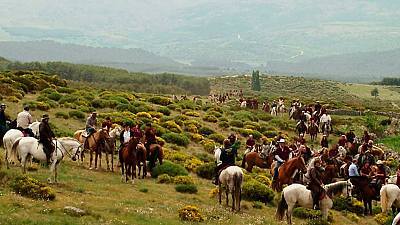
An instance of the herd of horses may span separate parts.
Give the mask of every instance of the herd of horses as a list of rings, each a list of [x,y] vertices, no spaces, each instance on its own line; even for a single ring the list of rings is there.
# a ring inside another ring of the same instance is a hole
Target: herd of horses
[[[101,167],[101,160],[103,152],[106,156],[107,170],[114,171],[114,156],[116,153],[116,141],[123,129],[118,125],[114,125],[112,129],[103,128],[99,129],[89,136],[85,134],[84,130],[79,130],[75,132],[73,138],[67,137],[58,138],[53,140],[54,151],[51,156],[50,173],[49,182],[57,182],[57,169],[59,164],[65,156],[69,156],[73,161],[78,161],[82,166],[85,158],[85,152],[89,152],[90,157],[89,162],[89,169]],[[35,137],[27,137],[26,134],[18,129],[11,129],[6,132],[2,139],[3,144],[5,151],[5,160],[8,169],[11,165],[19,162],[22,168],[22,172],[26,174],[26,167],[28,162],[32,163],[32,158],[42,162],[46,162],[46,156],[43,149],[43,145],[38,141],[40,122],[33,122],[29,127],[32,131]],[[155,166],[157,160],[160,165],[163,161],[163,143],[157,143],[151,144],[147,150],[141,140],[132,137],[129,142],[123,145],[118,157],[120,164],[122,176],[127,183],[130,177],[132,181],[137,177],[136,168],[139,170],[138,176],[144,179],[146,177],[148,169],[147,164],[148,159],[149,171]]]

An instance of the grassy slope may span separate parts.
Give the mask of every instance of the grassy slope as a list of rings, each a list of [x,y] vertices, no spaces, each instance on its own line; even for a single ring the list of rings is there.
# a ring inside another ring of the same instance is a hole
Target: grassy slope
[[[376,85],[356,84],[340,84],[340,87],[348,92],[361,98],[372,99],[375,97],[371,96],[371,92],[374,88],[378,88],[379,94],[379,98],[380,98],[392,101],[396,101],[396,102],[400,101],[400,93],[390,89],[386,86]]]
[[[185,205],[196,205],[207,218],[206,224],[279,224],[274,221],[275,207],[270,206],[255,210],[250,202],[244,202],[243,212],[234,215],[224,206],[218,206],[216,198],[210,198],[209,193],[214,187],[209,181],[196,178],[199,190],[197,195],[181,194],[176,192],[173,185],[156,184],[154,179],[136,180],[135,185],[122,183],[118,172],[113,173],[102,171],[87,171],[87,161],[84,169],[69,160],[62,164],[60,172],[60,184],[51,186],[57,191],[56,201],[52,202],[33,201],[13,194],[9,188],[0,186],[1,197],[0,212],[0,224],[126,224],[176,224],[180,223],[177,212],[179,208]],[[82,127],[85,121],[56,119],[54,115],[56,111],[64,111],[69,109],[58,108],[49,112],[52,121],[60,128],[72,131]],[[88,210],[91,215],[80,218],[70,217],[61,212],[64,206],[74,206]],[[29,172],[30,175],[44,182],[49,174],[47,170],[41,168],[36,172]],[[354,224],[340,213],[335,212],[335,224]],[[9,107],[7,111],[13,115],[20,109],[20,104],[7,102]],[[192,153],[202,151],[201,146],[191,143],[186,151]],[[13,168],[5,172],[11,177],[20,173],[19,168]],[[215,124],[205,123],[227,136],[228,131],[220,129]],[[376,224],[371,218],[365,218],[359,224]],[[43,111],[33,111],[34,118],[39,118]],[[139,192],[140,188],[146,188],[150,191],[146,193]],[[28,94],[24,99],[33,99],[36,97]],[[302,220],[294,219],[297,224],[302,223]],[[105,163],[103,158],[103,169]]]

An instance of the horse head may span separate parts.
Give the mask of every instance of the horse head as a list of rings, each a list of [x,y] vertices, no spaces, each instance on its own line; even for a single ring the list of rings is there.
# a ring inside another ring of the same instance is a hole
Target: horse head
[[[297,157],[296,164],[295,164],[297,168],[301,170],[303,173],[304,175],[307,171],[306,164],[304,159],[301,155]]]

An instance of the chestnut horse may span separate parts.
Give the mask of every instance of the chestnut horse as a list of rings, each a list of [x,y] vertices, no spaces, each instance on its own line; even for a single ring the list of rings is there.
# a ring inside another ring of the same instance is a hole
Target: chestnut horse
[[[98,157],[101,153],[102,149],[99,148],[104,147],[109,147],[107,141],[109,139],[109,135],[107,131],[107,129],[103,128],[96,131],[91,135],[88,137],[87,142],[87,146],[83,146],[88,148],[90,153],[90,164],[89,169],[92,169],[93,153],[94,151],[95,155],[95,169],[97,169],[97,163]],[[78,140],[80,143],[84,144],[86,139],[87,138],[82,135],[83,134],[83,130],[79,130],[74,133],[74,138]],[[81,161],[83,162],[84,155],[84,151],[82,151],[81,156]]]
[[[145,147],[142,143],[138,143],[136,149],[136,157],[138,169],[138,176],[140,179],[140,174],[141,170],[144,171],[142,172],[142,176],[143,180],[146,176],[147,174],[147,165],[146,161],[147,151]]]
[[[162,164],[163,156],[163,151],[162,146],[163,148],[163,144],[162,142],[158,144],[151,144],[149,148],[148,155],[147,153],[147,158],[149,161],[149,168],[151,172],[154,167],[155,167],[155,164],[158,158],[158,160],[160,165]]]
[[[315,123],[311,123],[311,124],[308,128],[308,132],[310,135],[311,141],[315,141],[316,140],[319,129],[317,125]]]
[[[278,171],[278,178],[273,180],[272,185],[272,189],[279,192],[282,191],[284,183],[285,184],[292,184],[293,182],[293,177],[295,176],[296,172],[300,170],[306,175],[307,169],[305,164],[305,160],[300,156],[291,159],[281,165]],[[276,162],[274,162],[271,167],[271,173],[273,174],[276,164]]]
[[[121,171],[122,179],[123,179],[125,174],[125,182],[128,182],[128,178],[130,174],[132,182],[133,184],[134,182],[134,178],[136,178],[136,173],[137,153],[137,146],[139,142],[138,139],[132,138],[131,138],[127,144],[122,147],[122,149],[119,154],[119,159],[121,167]]]
[[[251,173],[254,166],[257,166],[261,168],[271,168],[271,164],[273,163],[273,155],[271,154],[269,154],[265,157],[267,158],[262,158],[258,152],[248,152],[243,158],[241,167],[245,169],[249,172]],[[246,162],[247,164],[247,169],[246,166]]]
[[[377,196],[379,196],[379,191],[375,190],[375,188],[370,186],[370,182],[368,177],[365,177],[361,176],[359,177],[350,179],[351,182],[358,191],[362,200],[364,204],[364,214],[367,215],[368,213],[372,216],[372,200]]]

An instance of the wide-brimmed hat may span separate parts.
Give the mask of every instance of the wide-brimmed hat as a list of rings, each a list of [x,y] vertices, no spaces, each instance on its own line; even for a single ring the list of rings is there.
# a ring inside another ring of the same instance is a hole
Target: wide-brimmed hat
[[[97,113],[98,112],[94,111],[91,113],[97,115]]]
[[[278,142],[279,143],[285,143],[285,139],[281,138]]]
[[[42,117],[42,119],[49,119],[49,115],[47,114],[43,114]]]
[[[378,165],[383,165],[384,164],[382,160],[379,160],[375,163]]]

